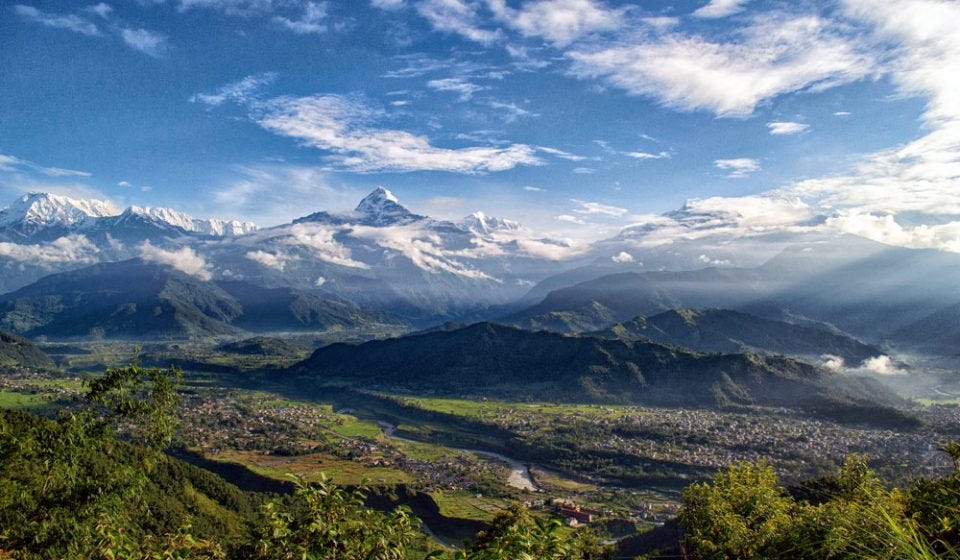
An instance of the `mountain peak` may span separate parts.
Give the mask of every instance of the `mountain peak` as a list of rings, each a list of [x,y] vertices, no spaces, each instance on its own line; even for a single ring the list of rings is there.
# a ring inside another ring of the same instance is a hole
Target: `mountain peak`
[[[383,187],[377,187],[359,203],[354,211],[360,215],[363,222],[368,225],[383,226],[407,223],[418,220],[424,217],[411,213],[408,209],[401,205],[395,195],[389,190]]]
[[[511,220],[498,218],[486,215],[483,211],[478,211],[460,220],[459,225],[463,228],[478,234],[488,234],[495,231],[516,231],[522,228],[521,224]]]
[[[33,232],[51,226],[68,226],[80,223],[88,219],[117,215],[120,211],[111,202],[93,199],[77,199],[49,193],[35,192],[21,196],[8,207],[0,212],[0,226],[16,225],[27,231]]]

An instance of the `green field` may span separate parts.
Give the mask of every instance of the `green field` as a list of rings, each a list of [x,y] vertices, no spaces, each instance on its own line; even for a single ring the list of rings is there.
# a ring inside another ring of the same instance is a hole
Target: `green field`
[[[50,405],[51,401],[46,396],[35,394],[28,394],[9,391],[0,391],[0,408],[17,409],[23,410],[28,409],[39,409]]]

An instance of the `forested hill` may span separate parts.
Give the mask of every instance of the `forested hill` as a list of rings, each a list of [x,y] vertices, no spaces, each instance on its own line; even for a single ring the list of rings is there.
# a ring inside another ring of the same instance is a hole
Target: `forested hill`
[[[479,323],[463,328],[425,333],[355,345],[335,344],[320,349],[291,369],[291,373],[321,383],[344,383],[417,392],[595,402],[624,402],[669,406],[715,406],[751,404],[802,408],[812,411],[824,411],[861,420],[882,420],[883,416],[875,414],[878,408],[896,403],[900,400],[873,380],[840,376],[803,362],[783,357],[764,357],[753,354],[700,354],[654,343],[528,331],[490,323]]]

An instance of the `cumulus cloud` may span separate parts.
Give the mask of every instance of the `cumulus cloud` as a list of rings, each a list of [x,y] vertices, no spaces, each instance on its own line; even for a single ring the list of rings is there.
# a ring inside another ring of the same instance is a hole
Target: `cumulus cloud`
[[[821,365],[829,369],[841,372],[853,374],[869,374],[886,376],[895,375],[899,375],[905,373],[893,361],[890,356],[884,355],[879,355],[865,359],[858,367],[851,367],[847,366],[844,359],[840,356],[825,354],[821,356]]]
[[[802,132],[808,129],[810,125],[794,122],[768,122],[767,126],[771,135],[790,135]]]
[[[728,178],[742,178],[746,177],[760,169],[760,165],[758,161],[748,158],[736,158],[734,159],[720,159],[714,161],[715,168],[725,171],[729,171]]]
[[[628,40],[621,39],[589,48],[581,47],[566,53],[574,61],[572,71],[580,77],[601,78],[631,94],[652,97],[667,106],[683,110],[708,110],[720,116],[748,116],[761,102],[785,93],[807,90],[820,90],[857,80],[872,73],[876,65],[868,49],[858,43],[856,38],[844,35],[837,24],[814,15],[802,16],[769,14],[756,17],[731,40],[715,41],[699,36],[675,32],[650,36],[638,35]]]
[[[169,266],[189,275],[194,276],[202,280],[208,281],[212,279],[212,273],[203,257],[189,247],[185,247],[175,250],[167,250],[154,246],[148,241],[144,241],[138,248],[140,258],[145,261]]]
[[[543,162],[536,156],[534,147],[523,144],[514,144],[504,147],[475,147],[452,149],[433,146],[426,137],[399,130],[377,128],[370,123],[381,113],[357,101],[336,94],[294,98],[279,98],[262,105],[262,112],[256,120],[264,128],[277,134],[298,139],[306,145],[333,152],[331,159],[346,168],[356,171],[444,171],[460,173],[478,173],[502,171],[521,165],[539,165]]]
[[[41,24],[48,27],[65,29],[88,36],[98,36],[102,33],[94,23],[75,15],[54,14],[41,11],[34,7],[25,5],[13,5],[14,12],[18,14],[22,19]]]
[[[505,0],[489,0],[488,5],[498,19],[527,37],[541,37],[558,47],[563,47],[592,32],[616,30],[623,25],[625,9],[611,10],[592,0],[534,0],[526,2],[518,9],[509,8]]]
[[[612,261],[619,264],[629,263],[633,263],[635,260],[633,256],[629,253],[625,251],[621,251],[620,253],[611,257]]]
[[[269,253],[261,250],[247,252],[245,256],[248,259],[258,263],[267,268],[270,268],[282,272],[288,262],[300,260],[298,256],[281,253]]]
[[[45,263],[59,263],[82,264],[92,263],[96,261],[99,250],[85,235],[74,235],[63,236],[47,244],[21,244],[5,242],[0,242],[0,256],[23,262],[47,264]]]

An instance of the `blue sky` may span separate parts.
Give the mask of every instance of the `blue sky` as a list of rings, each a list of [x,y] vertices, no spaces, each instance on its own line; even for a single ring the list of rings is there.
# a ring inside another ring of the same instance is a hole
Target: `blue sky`
[[[928,0],[847,0],[835,2],[523,0],[357,0],[352,2],[285,0],[131,0],[94,4],[26,0],[0,8],[0,195],[5,201],[31,189],[170,207],[198,215],[249,219],[268,226],[321,209],[346,210],[377,184],[389,187],[413,210],[448,219],[480,210],[574,239],[596,239],[680,206],[738,213],[740,220],[788,225],[797,220],[796,204],[828,217],[836,228],[899,244],[960,250],[960,108],[955,93],[960,90],[960,9],[955,2]]]

